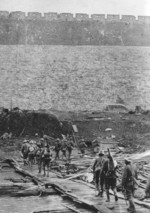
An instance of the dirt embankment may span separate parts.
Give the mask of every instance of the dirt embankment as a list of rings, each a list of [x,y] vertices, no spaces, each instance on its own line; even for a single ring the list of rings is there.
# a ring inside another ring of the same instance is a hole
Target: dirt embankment
[[[83,136],[87,142],[91,142],[93,140],[97,137],[100,137],[100,140],[111,138],[119,143],[119,145],[127,147],[132,148],[131,151],[137,151],[141,150],[143,151],[149,148],[150,132],[149,134],[150,126],[150,114],[136,114],[122,113],[102,112],[98,112],[96,115],[91,112],[68,112],[46,111],[13,111],[9,112],[2,112],[0,116],[0,135],[4,134],[5,132],[12,133],[12,138],[15,138],[15,140],[10,140],[8,145],[14,146],[20,138],[28,136],[33,138],[37,132],[41,138],[44,134],[48,135],[54,138],[60,137],[61,139],[63,133],[63,135],[72,134],[73,130],[72,126],[73,124],[77,126],[78,132],[74,133],[77,139]],[[7,141],[1,143],[1,145],[4,144],[7,146]],[[105,131],[109,128],[112,131]]]
[[[78,127],[78,131],[79,129],[78,135],[82,135],[87,141],[91,141],[97,137],[100,137],[100,140],[113,138],[111,139],[118,142],[120,146],[128,147],[131,148],[131,151],[145,151],[148,147],[149,149],[150,131],[150,116],[148,113],[147,115],[141,114],[135,115],[137,114],[121,113],[116,113],[102,112],[94,116],[91,116],[87,115],[86,118],[87,119],[75,121],[74,122]],[[107,129],[111,129],[111,131],[106,131]]]
[[[2,112],[0,115],[0,133],[1,135],[6,132],[10,133],[11,132],[13,137],[14,136],[17,137],[22,136],[22,137],[27,135],[32,136],[36,134],[34,133],[38,133],[41,137],[45,134],[47,134],[53,137],[60,137],[61,133],[61,125],[59,121],[55,115],[43,112],[33,111],[9,111],[7,112]]]

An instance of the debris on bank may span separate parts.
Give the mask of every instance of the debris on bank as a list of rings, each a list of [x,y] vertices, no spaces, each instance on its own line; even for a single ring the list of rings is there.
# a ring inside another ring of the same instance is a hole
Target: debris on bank
[[[56,174],[56,178],[43,178],[37,175],[34,170],[29,172],[21,168],[18,163],[13,159],[8,159],[4,160],[1,164],[1,170],[13,168],[15,173],[19,174],[19,176],[11,178],[8,180],[10,184],[7,186],[11,192],[10,196],[43,196],[48,195],[55,194],[59,193],[62,197],[73,200],[72,202],[76,203],[91,209],[96,212],[113,212],[117,213],[118,210],[115,211],[115,205],[120,205],[119,209],[120,208],[125,208],[123,204],[124,202],[124,197],[122,193],[118,192],[119,201],[118,204],[109,205],[105,204],[104,199],[106,198],[95,197],[95,188],[93,180],[93,175],[91,167],[93,163],[93,154],[90,152],[81,159],[78,155],[73,157],[72,161],[69,165],[64,161],[60,160],[55,164],[52,165],[51,170],[51,174]],[[139,208],[145,208],[145,210],[150,209],[150,205],[147,200],[141,201],[142,193],[146,186],[146,181],[150,172],[150,162],[149,158],[145,159],[144,157],[150,157],[149,151],[144,153],[138,154],[129,155],[135,164],[136,163],[138,167],[139,179],[139,190],[136,194],[135,203],[138,204]],[[122,154],[123,149],[119,147],[120,153],[117,153],[118,150],[116,146],[116,149],[112,149],[111,152],[115,159],[117,160],[119,168],[118,173],[118,182],[120,182],[121,175],[124,162],[123,161],[124,157],[128,156],[128,154]],[[7,187],[5,183],[0,190],[4,190],[4,187]],[[118,186],[118,190],[119,192],[119,184]],[[143,162],[143,165],[140,163]],[[78,211],[78,209],[75,210]]]
[[[18,109],[14,111],[5,111],[0,114],[0,132],[3,147],[14,138],[13,145],[9,148],[12,149],[19,135],[20,144],[23,141],[21,137],[28,135],[30,137],[35,136],[35,133],[38,133],[40,137],[50,140],[58,137],[63,139],[63,135],[72,134],[76,140],[75,150],[78,146],[78,141],[83,137],[88,146],[86,155],[81,159],[79,154],[73,157],[70,162],[60,160],[52,162],[51,167],[51,174],[55,175],[55,180],[50,179],[48,180],[38,176],[34,171],[29,173],[28,171],[21,168],[16,161],[7,159],[1,163],[1,174],[4,174],[8,170],[14,172],[18,176],[4,177],[5,181],[0,183],[0,194],[2,195],[6,194],[10,196],[41,196],[54,194],[59,192],[62,197],[70,199],[74,202],[90,207],[95,208],[95,211],[100,211],[100,207],[96,210],[99,201],[102,208],[105,199],[95,198],[94,189],[93,175],[91,167],[96,154],[100,148],[105,150],[109,147],[115,159],[117,160],[119,168],[118,173],[118,193],[119,197],[123,202],[119,205],[123,206],[124,198],[123,195],[119,192],[120,188],[119,181],[120,183],[124,163],[123,161],[124,157],[130,157],[137,166],[139,175],[139,187],[135,195],[136,197],[135,202],[146,209],[150,209],[150,206],[147,199],[141,202],[146,185],[147,180],[150,174],[150,152],[143,150],[150,147],[149,142],[150,136],[149,132],[150,126],[150,116],[138,109],[133,114],[128,112],[126,113],[98,112],[98,114],[84,115],[84,120],[75,120],[71,121],[61,120],[54,115],[45,112],[37,111],[22,111]],[[89,200],[82,199],[81,187],[86,188],[84,195],[87,199],[91,199],[95,204],[88,202]],[[77,126],[77,131],[73,132],[72,123]],[[107,213],[111,210],[107,207],[106,211]],[[97,116],[97,120],[92,119]],[[89,196],[89,190],[91,194]]]

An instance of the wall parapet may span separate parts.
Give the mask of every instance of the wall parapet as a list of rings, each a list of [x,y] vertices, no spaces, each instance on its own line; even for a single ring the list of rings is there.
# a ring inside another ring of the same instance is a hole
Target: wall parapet
[[[105,21],[105,14],[92,14],[91,17],[92,20],[95,21]]]
[[[37,20],[42,19],[42,14],[38,12],[28,12],[28,14],[26,18],[29,19],[33,20]]]
[[[138,20],[139,22],[143,22],[150,23],[150,16],[138,16]]]
[[[0,11],[0,18],[8,18],[9,16],[9,12],[7,11]]]
[[[138,15],[137,20],[135,16],[131,15],[123,15],[107,14],[108,15],[102,14],[91,14],[91,18],[88,14],[82,13],[76,13],[75,15],[71,13],[60,13],[60,14],[56,12],[47,12],[43,14],[39,12],[28,12],[26,16],[25,12],[17,11],[10,12],[6,11],[0,11],[0,19],[3,18],[3,19],[6,18],[20,20],[37,20],[56,21],[98,21],[102,22],[107,21],[109,22],[114,21],[118,22],[119,21],[132,23],[134,22],[145,23],[149,24],[150,22],[150,16],[139,16]]]
[[[120,15],[108,14],[107,16],[107,20],[110,21],[120,21]]]
[[[54,13],[50,12],[46,12],[48,13],[44,13],[44,19],[50,21],[57,20],[58,18],[58,13],[52,12]]]
[[[10,18],[17,19],[25,19],[25,12],[17,11],[13,12],[12,11],[9,15]]]
[[[136,17],[132,15],[122,15],[121,21],[122,20],[123,21],[132,22],[136,21]]]
[[[75,20],[80,21],[90,20],[89,19],[89,15],[88,14],[78,13],[75,15]]]
[[[63,21],[73,21],[74,19],[73,14],[71,13],[62,13],[59,15],[59,19]]]

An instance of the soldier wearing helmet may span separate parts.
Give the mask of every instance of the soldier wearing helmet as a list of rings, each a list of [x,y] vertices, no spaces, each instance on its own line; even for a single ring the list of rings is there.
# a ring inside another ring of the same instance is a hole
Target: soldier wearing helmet
[[[43,164],[44,176],[46,175],[46,167],[47,169],[47,177],[49,177],[50,167],[51,162],[52,158],[52,152],[48,145],[45,144],[45,146],[42,153],[42,160]]]
[[[35,156],[36,156],[36,160],[38,167],[38,172],[41,173],[42,165],[43,161],[42,160],[42,155],[44,150],[44,146],[43,148],[40,142],[37,143],[37,148]]]
[[[55,160],[58,159],[59,159],[59,153],[61,149],[61,142],[59,138],[57,138],[55,144],[55,154],[56,152],[55,156]]]
[[[104,157],[104,153],[102,149],[98,154],[98,155],[95,160],[93,166],[94,180],[96,188],[98,192],[97,196],[101,195],[100,196],[104,195],[103,194],[104,188],[104,178],[102,172],[102,168],[105,160]]]
[[[34,141],[32,140],[30,140],[29,145],[29,151],[28,156],[29,164],[31,167],[34,163],[35,152]]]
[[[21,153],[23,157],[24,163],[24,165],[27,165],[28,164],[28,160],[29,146],[29,141],[25,139],[23,142],[21,149]]]
[[[114,193],[115,199],[115,201],[118,201],[117,190],[116,191],[117,178],[116,171],[118,168],[116,160],[115,161],[110,153],[109,148],[108,150],[108,154],[107,158],[109,158],[104,162],[103,166],[102,171],[104,175],[105,187],[107,199],[106,202],[110,202],[109,189],[111,188]]]
[[[127,210],[131,213],[136,213],[135,205],[134,202],[133,198],[134,196],[134,192],[136,188],[136,186],[137,180],[136,182],[137,176],[137,170],[136,166],[132,164],[132,162],[129,158],[125,158],[125,166],[123,172],[121,184],[122,184],[122,190],[123,192],[126,196],[129,203],[129,208]]]
[[[85,143],[85,141],[83,137],[79,142],[79,148],[81,152],[81,157],[83,157],[85,153],[85,149],[87,146]]]
[[[62,160],[65,158],[65,161],[67,159],[66,155],[67,147],[67,140],[66,139],[62,139],[61,144]]]
[[[69,162],[71,158],[71,154],[74,146],[73,140],[72,142],[71,138],[68,138],[67,142],[66,142],[68,154],[68,158]]]

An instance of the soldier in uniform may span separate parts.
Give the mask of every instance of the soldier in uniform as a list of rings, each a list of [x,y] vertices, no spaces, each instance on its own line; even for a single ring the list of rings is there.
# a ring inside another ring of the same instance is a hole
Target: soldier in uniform
[[[38,143],[39,142],[38,139],[39,141],[39,137],[38,133],[35,133],[35,139]]]
[[[73,141],[72,141],[70,137],[67,142],[67,146],[68,156],[68,160],[72,159],[71,158],[71,155],[74,145]]]
[[[81,152],[81,157],[83,157],[85,153],[85,148],[88,146],[85,144],[85,140],[83,139],[82,138],[79,142],[79,148]]]
[[[34,151],[34,162],[32,163],[36,164],[37,163],[36,158],[36,152],[38,148],[37,143],[34,139],[33,141],[33,145]]]
[[[41,145],[40,141],[38,144],[37,142],[38,149],[37,147],[36,154],[36,159],[38,167],[39,174],[40,172],[41,174],[42,165],[42,161],[43,147]]]
[[[54,147],[55,151],[56,154],[55,155],[55,160],[59,159],[59,153],[61,149],[61,143],[59,138],[57,138],[55,144],[55,149]]]
[[[29,141],[25,139],[23,142],[23,144],[21,148],[21,152],[23,157],[24,163],[24,165],[27,165],[29,163],[27,162],[28,160],[29,146]]]
[[[134,196],[134,192],[136,188],[135,186],[136,184],[137,175],[137,171],[136,167],[132,165],[131,160],[127,159],[125,159],[125,166],[123,171],[122,180],[121,185],[122,183],[122,190],[126,197],[129,202],[129,208],[127,210],[131,213],[136,213],[135,205],[134,202],[133,198]]]
[[[46,146],[45,145],[45,143],[44,138],[40,138],[40,142],[42,147]]]
[[[115,201],[118,201],[117,190],[116,191],[117,178],[116,171],[118,167],[117,168],[117,163],[113,158],[110,153],[109,148],[108,151],[108,156],[107,156],[108,158],[104,163],[103,165],[102,172],[104,175],[105,188],[106,192],[107,199],[106,202],[110,202],[109,189],[111,188],[114,193],[115,199]]]
[[[29,143],[29,147],[28,158],[29,166],[30,164],[31,168],[34,163],[35,151],[34,142],[32,139]]]
[[[103,195],[104,187],[103,189],[104,185],[104,177],[101,171],[102,171],[102,168],[105,160],[104,159],[104,152],[102,151],[101,150],[98,154],[98,158],[97,156],[94,162],[93,167],[94,179],[96,188],[98,192],[97,196],[100,196],[98,195],[102,196]]]
[[[46,174],[46,167],[47,169],[47,177],[49,177],[50,165],[50,163],[52,159],[52,152],[49,147],[50,146],[45,145],[44,150],[42,154],[43,163],[44,177]]]
[[[93,153],[98,153],[99,151],[99,144],[100,144],[98,140],[98,138],[97,138],[93,140],[92,143]]]
[[[145,198],[150,198],[150,176],[149,174],[147,181],[145,192]]]
[[[67,146],[67,142],[66,144],[67,140],[63,139],[61,143],[61,147],[62,157],[62,161],[65,157],[65,161],[67,159],[66,154]]]

